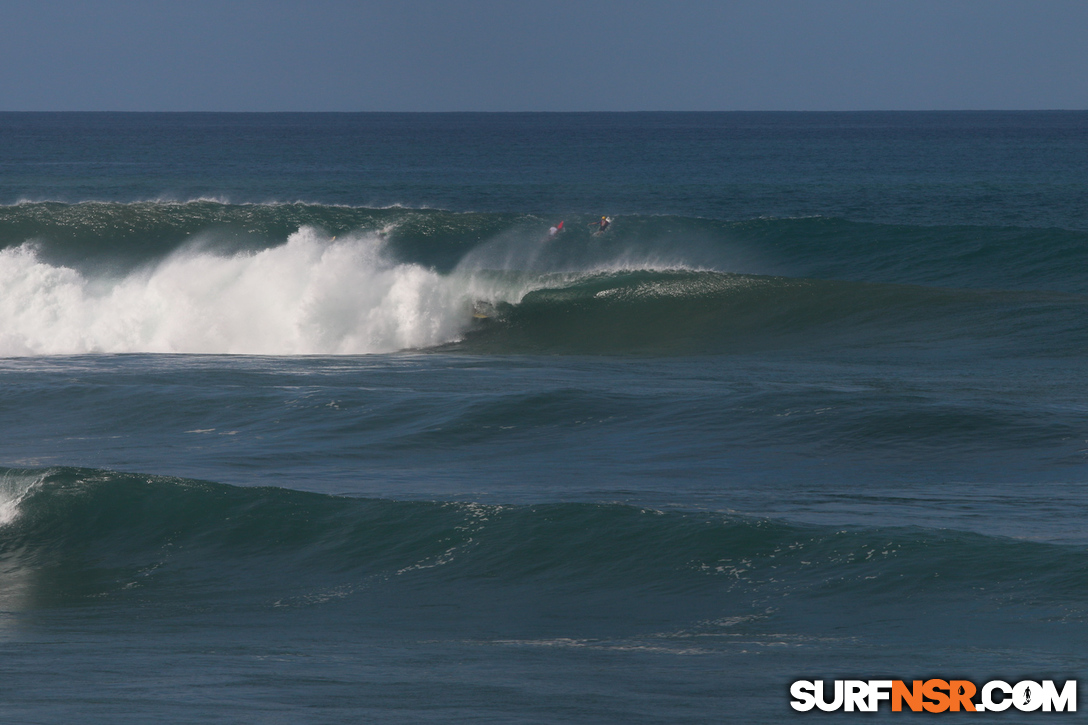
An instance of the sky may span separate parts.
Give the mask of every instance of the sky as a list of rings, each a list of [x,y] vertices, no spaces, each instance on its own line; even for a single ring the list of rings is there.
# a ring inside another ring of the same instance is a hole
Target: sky
[[[0,0],[0,111],[611,111],[1088,109],[1088,0],[1068,0],[561,0],[168,0]]]

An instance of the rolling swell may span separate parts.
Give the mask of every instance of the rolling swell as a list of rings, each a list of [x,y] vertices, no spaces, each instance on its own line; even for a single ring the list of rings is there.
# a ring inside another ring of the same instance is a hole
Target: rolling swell
[[[375,586],[399,602],[403,595],[468,607],[498,591],[526,591],[580,610],[610,605],[634,592],[675,616],[767,613],[768,607],[787,620],[818,609],[825,620],[849,600],[851,626],[864,626],[867,605],[884,618],[905,598],[914,607],[935,608],[983,597],[982,611],[999,606],[1022,612],[1033,607],[1079,620],[1088,612],[1088,589],[1083,578],[1069,575],[1088,564],[1084,547],[1029,543],[965,533],[909,528],[848,528],[805,525],[712,512],[659,511],[625,505],[569,504],[510,506],[342,498],[274,488],[239,488],[208,482],[72,468],[5,471],[4,498],[16,508],[0,526],[0,561],[7,583],[2,603],[7,610],[88,604],[160,603],[178,606],[214,602],[226,607],[306,606],[373,596]]]

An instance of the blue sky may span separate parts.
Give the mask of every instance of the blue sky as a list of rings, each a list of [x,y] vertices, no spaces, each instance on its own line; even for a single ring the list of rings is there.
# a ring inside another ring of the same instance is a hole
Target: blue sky
[[[1082,109],[1088,108],[1088,2],[1081,0],[801,0],[706,1],[416,0],[333,1],[237,0],[171,2],[127,0],[0,2],[0,110],[267,111],[475,111]]]

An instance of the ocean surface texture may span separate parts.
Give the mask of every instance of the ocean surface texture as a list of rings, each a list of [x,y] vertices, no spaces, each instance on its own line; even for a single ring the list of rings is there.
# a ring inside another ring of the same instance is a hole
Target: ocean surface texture
[[[794,713],[788,687],[796,679],[1076,679],[1088,666],[1088,113],[797,113],[793,114],[0,114],[0,723],[279,723],[699,723],[858,722],[874,715]],[[989,718],[1009,723],[1082,717],[1011,712]],[[876,720],[915,719],[883,708]]]

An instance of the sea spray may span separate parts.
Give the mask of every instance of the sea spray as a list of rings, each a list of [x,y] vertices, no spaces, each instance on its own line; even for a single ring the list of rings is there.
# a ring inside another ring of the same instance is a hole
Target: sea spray
[[[43,262],[33,244],[0,250],[0,355],[106,352],[171,352],[281,354],[361,354],[430,346],[457,338],[467,320],[470,300],[445,277],[417,264],[394,262],[386,253],[381,235],[358,235],[329,241],[312,227],[303,227],[280,246],[229,255],[196,248],[182,248],[159,262],[116,277],[86,275],[75,269]]]
[[[50,471],[11,469],[4,469],[0,474],[0,527],[8,525],[17,519],[20,513],[20,504],[32,489],[49,477]]]

